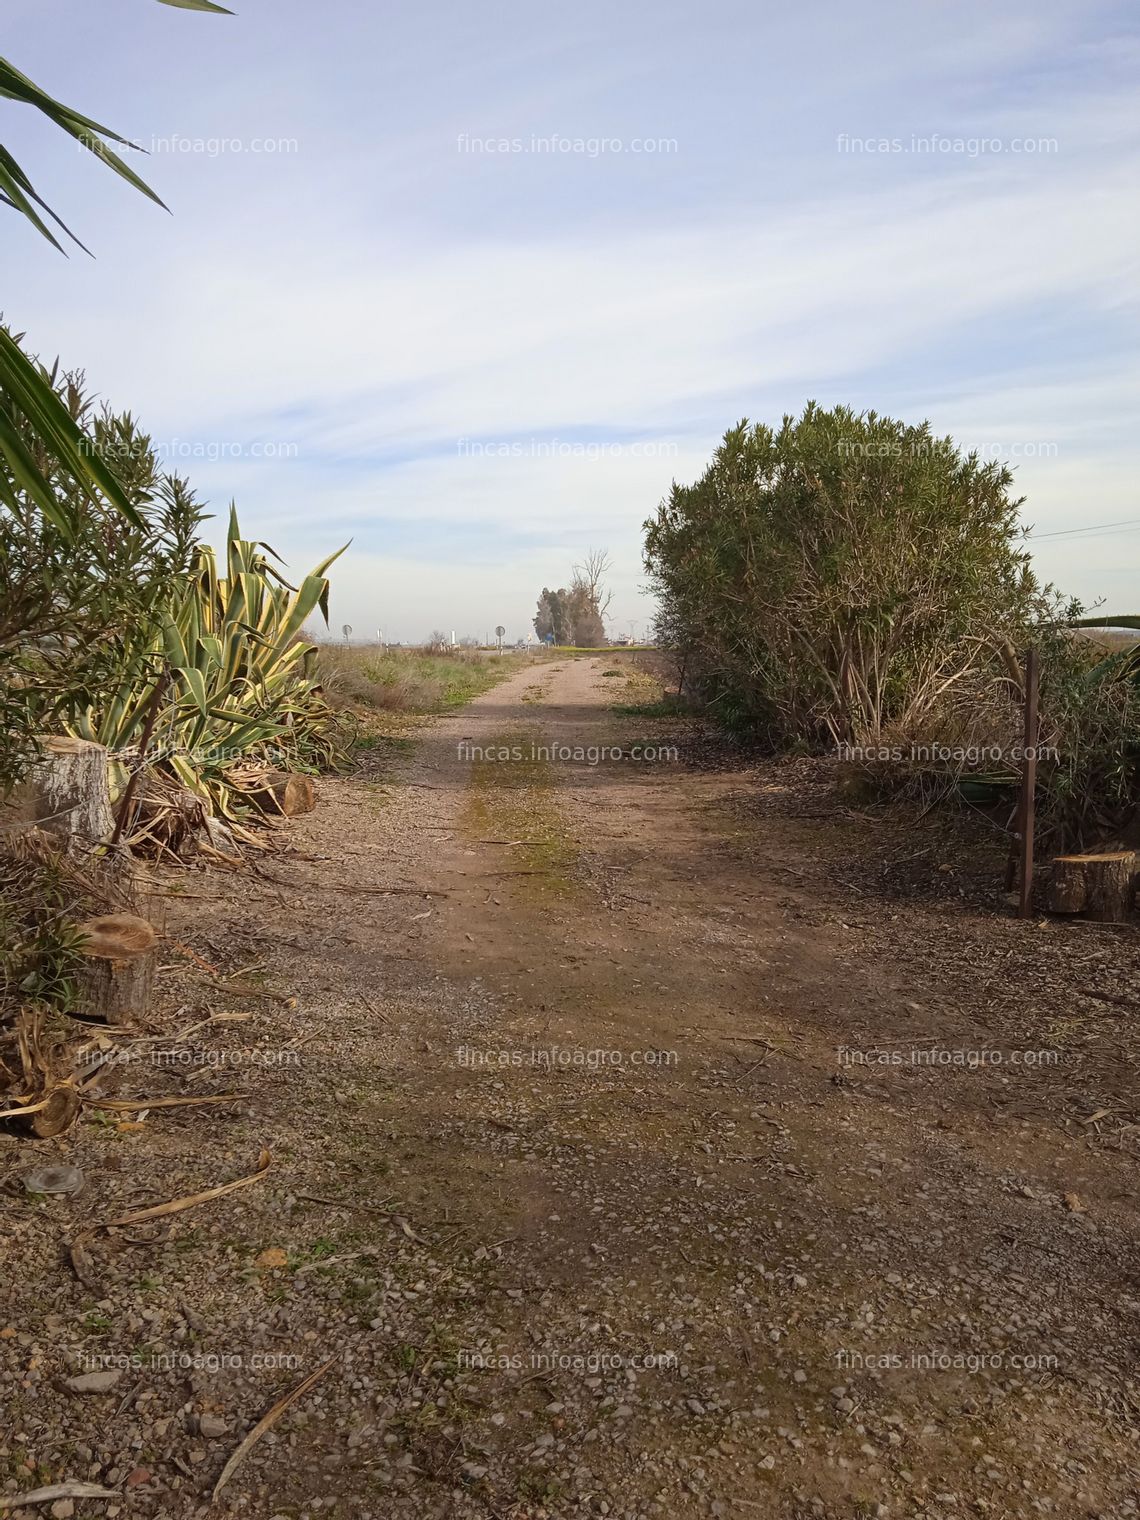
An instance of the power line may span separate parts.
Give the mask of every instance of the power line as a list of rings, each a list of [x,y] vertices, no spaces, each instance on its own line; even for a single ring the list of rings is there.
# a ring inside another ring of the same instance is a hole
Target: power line
[[[1084,536],[1101,533],[1107,530],[1125,529],[1140,525],[1140,518],[1109,523],[1061,530],[1055,530],[1045,533],[1036,533],[1031,531],[1028,536],[1035,539],[1054,538],[1064,536]]]

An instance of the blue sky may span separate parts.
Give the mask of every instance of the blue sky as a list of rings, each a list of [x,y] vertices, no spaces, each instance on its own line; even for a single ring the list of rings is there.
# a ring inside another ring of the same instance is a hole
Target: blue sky
[[[334,581],[331,622],[411,640],[438,629],[525,631],[540,586],[562,581],[589,546],[607,546],[614,561],[615,627],[646,619],[639,528],[674,479],[695,479],[723,431],[743,416],[774,422],[811,398],[918,419],[1014,464],[1027,519],[1041,534],[1140,517],[1137,326],[1140,291],[1140,14],[1122,3],[981,3],[643,4],[371,6],[359,0],[235,0],[237,17],[202,16],[142,0],[7,0],[4,53],[46,89],[153,150],[130,157],[172,210],[168,216],[17,107],[2,106],[3,139],[97,256],[63,259],[11,217],[4,243],[0,305],[37,350],[84,368],[98,391],[135,412],[219,513],[233,496],[247,532],[267,538],[299,571],[351,536]],[[1038,568],[1070,593],[1128,612],[1140,607],[1140,526],[1101,536],[1039,539]]]

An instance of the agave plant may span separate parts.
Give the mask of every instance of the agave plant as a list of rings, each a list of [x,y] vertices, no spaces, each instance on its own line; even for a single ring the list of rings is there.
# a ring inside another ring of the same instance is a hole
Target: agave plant
[[[99,708],[88,708],[70,727],[74,734],[106,745],[117,765],[121,784],[135,767],[145,765],[148,778],[171,780],[200,799],[211,813],[237,823],[248,811],[242,799],[267,768],[311,769],[334,758],[339,745],[337,720],[308,668],[313,647],[300,636],[306,620],[317,610],[327,620],[329,583],[325,572],[344,549],[331,555],[293,588],[271,563],[279,557],[265,544],[241,538],[236,512],[231,509],[224,555],[224,575],[212,548],[200,545],[194,567],[146,648],[140,650],[118,687]]]

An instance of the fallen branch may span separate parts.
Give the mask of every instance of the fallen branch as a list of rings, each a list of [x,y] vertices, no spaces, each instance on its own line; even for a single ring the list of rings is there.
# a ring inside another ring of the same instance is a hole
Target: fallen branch
[[[320,1195],[304,1194],[297,1194],[299,1199],[323,1204],[347,1210],[379,1214],[387,1219],[392,1217],[388,1210],[382,1205],[387,1202],[392,1202],[396,1199],[383,1200],[380,1204],[372,1205],[346,1200],[337,1199]]]
[[[372,1002],[367,996],[361,993],[361,999],[371,1013],[384,1024],[388,1024],[389,1020]]]
[[[1135,999],[1127,998],[1082,986],[1077,989],[1080,995],[1130,1010],[1137,1010],[1140,1006]]]
[[[74,1499],[119,1498],[121,1490],[111,1490],[92,1483],[77,1481],[66,1481],[30,1491],[0,1496],[0,1510],[31,1504],[40,1504],[62,1499]]]
[[[151,1098],[141,1098],[133,1100],[119,1099],[86,1099],[87,1106],[95,1109],[115,1111],[128,1111],[205,1105],[229,1102],[246,1098],[247,1094],[234,1092],[219,1095]]]
[[[212,980],[200,979],[202,984],[229,995],[266,999],[283,1006],[291,1006],[293,1001],[290,995],[283,994],[242,986],[233,986],[221,980],[211,979]]]
[[[246,1176],[193,1195],[188,1195],[113,1218],[84,1229],[72,1241],[64,1243],[68,1252],[70,1264],[78,1280],[86,1285],[91,1285],[92,1260],[85,1246],[99,1230],[122,1227],[176,1213],[223,1196],[261,1180],[269,1170],[272,1158],[269,1150],[263,1149],[260,1153],[257,1170]]]
[[[337,1353],[307,1377],[290,1392],[277,1401],[245,1437],[227,1461],[212,1492],[212,1501],[216,1502],[222,1490],[243,1460],[266,1432],[279,1420],[282,1414],[320,1380],[340,1358],[341,1353]]]
[[[190,947],[178,940],[168,940],[169,948],[195,963],[201,969],[205,970],[213,976],[221,975],[219,969],[206,960]]]
[[[229,1183],[195,1194],[182,1197],[111,1219],[99,1227],[108,1228],[124,1226],[182,1211],[248,1186],[264,1177],[271,1165],[271,1156],[269,1150],[263,1149],[260,1154],[257,1170],[253,1173]]]
[[[353,1252],[321,1258],[304,1264],[296,1268],[292,1275],[296,1278],[300,1277],[308,1272],[325,1268],[366,1257],[374,1258],[383,1254],[379,1247],[366,1247]]]

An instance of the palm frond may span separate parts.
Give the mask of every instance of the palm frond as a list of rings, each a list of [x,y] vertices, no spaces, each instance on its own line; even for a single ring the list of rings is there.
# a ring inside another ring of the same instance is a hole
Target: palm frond
[[[63,407],[45,371],[26,355],[8,331],[0,327],[0,504],[12,507],[22,493],[29,498],[64,532],[68,526],[68,509],[54,497],[46,472],[18,434],[21,416],[30,425],[38,448],[65,470],[88,496],[100,494],[137,527],[140,523],[112,470],[86,448],[84,435]],[[133,147],[129,140],[51,96],[6,59],[0,58],[0,98],[32,107],[111,168],[118,175],[161,207],[164,203],[110,145]],[[81,249],[90,252],[35,189],[28,175],[7,149],[0,145],[0,203],[19,213],[60,252],[65,251],[56,230]],[[182,8],[232,14],[209,0],[160,0]]]

